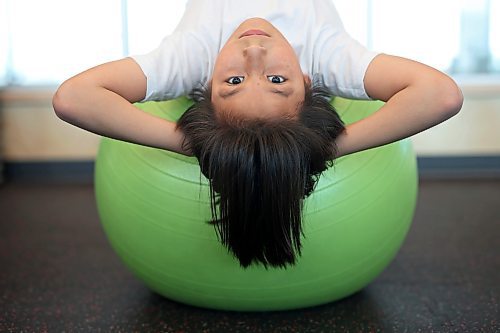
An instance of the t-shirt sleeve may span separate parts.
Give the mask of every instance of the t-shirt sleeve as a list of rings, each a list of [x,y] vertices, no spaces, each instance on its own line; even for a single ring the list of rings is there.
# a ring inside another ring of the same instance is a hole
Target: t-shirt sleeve
[[[147,79],[147,88],[145,100],[163,100],[172,99],[190,94],[195,89],[201,88],[207,85],[215,61],[220,38],[219,34],[221,18],[220,1],[188,0],[185,11],[180,21],[172,34],[164,38],[159,46],[154,50],[146,54],[131,56],[139,64]]]
[[[337,11],[331,2],[323,2],[322,4],[327,8],[320,8],[322,17],[323,24],[318,32],[315,44],[314,56],[315,72],[320,74],[318,78],[320,81],[333,95],[347,98],[358,99],[370,99],[364,87],[364,78],[369,64],[378,53],[368,49],[350,36],[345,30]]]
[[[205,43],[194,34],[190,32],[176,32],[164,38],[158,48],[146,54],[130,56],[136,61],[141,68],[147,79],[147,89],[144,101],[151,100],[166,100],[189,94],[193,89],[201,87],[206,83],[208,75],[208,68],[213,65],[209,56]]]
[[[320,79],[323,85],[335,95],[347,98],[360,99],[370,99],[366,92],[364,85],[364,78],[369,64],[378,53],[369,50],[352,38],[345,32],[341,32],[329,37],[321,51],[319,51],[320,56],[318,73],[321,73]]]

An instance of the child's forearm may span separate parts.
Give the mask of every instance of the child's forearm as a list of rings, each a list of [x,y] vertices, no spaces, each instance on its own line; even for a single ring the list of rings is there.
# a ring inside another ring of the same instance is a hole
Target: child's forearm
[[[364,119],[348,126],[344,132],[337,138],[338,157],[389,143],[408,137],[438,124],[456,114],[461,109],[463,98],[460,90],[452,80],[443,74],[431,69],[416,66],[416,70],[421,69],[422,73],[415,75],[416,79],[410,81],[407,86],[386,96],[381,91],[377,91],[379,99],[387,98],[387,102],[379,111]]]
[[[181,147],[183,136],[180,132],[175,130],[175,123],[153,116],[138,109],[122,97],[113,92],[101,87],[86,86],[80,87],[68,87],[62,86],[53,98],[54,108],[59,117],[69,123],[97,134],[112,138],[134,143],[183,153]]]
[[[183,134],[175,129],[176,124],[143,112],[130,103],[144,99],[146,87],[146,79],[138,65],[131,59],[126,58],[121,60],[101,65],[84,72],[63,83],[54,96],[53,101],[54,110],[60,118],[74,125],[100,135],[148,146],[164,149],[186,154],[182,149]]]
[[[368,117],[362,120],[347,126],[344,132],[338,137],[337,142],[338,156],[341,156],[379,146],[393,142],[410,136],[420,132],[446,120],[455,114],[459,111],[458,102],[448,101],[431,101],[420,98],[418,93],[413,92],[413,88],[399,93],[387,102],[380,110]]]

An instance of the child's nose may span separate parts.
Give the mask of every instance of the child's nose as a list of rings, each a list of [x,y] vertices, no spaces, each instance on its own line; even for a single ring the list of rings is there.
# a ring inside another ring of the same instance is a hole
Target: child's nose
[[[244,56],[247,61],[247,65],[249,68],[249,70],[259,70],[264,67],[264,59],[267,52],[266,48],[263,47],[259,45],[251,45],[244,49],[243,52]]]

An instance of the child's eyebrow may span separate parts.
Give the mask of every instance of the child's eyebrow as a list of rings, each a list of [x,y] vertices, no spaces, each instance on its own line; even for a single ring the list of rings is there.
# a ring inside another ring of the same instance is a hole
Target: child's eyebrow
[[[224,99],[225,99],[238,93],[239,91],[240,93],[240,89],[233,89],[233,90],[222,92],[219,93],[219,96],[223,98]]]
[[[279,89],[273,89],[269,91],[287,98],[293,93],[293,89],[287,89],[283,90]],[[242,89],[233,89],[229,91],[224,91],[220,93],[219,94],[220,97],[224,99],[225,99],[234,95],[238,94],[241,90]]]
[[[283,90],[279,89],[273,89],[272,92],[278,94],[279,94],[285,97],[288,97],[293,93],[293,89],[287,89]]]

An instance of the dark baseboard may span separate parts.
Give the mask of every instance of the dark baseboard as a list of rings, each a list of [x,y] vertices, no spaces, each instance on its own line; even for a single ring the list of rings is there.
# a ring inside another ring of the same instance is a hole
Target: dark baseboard
[[[57,161],[55,162],[6,162],[3,167],[3,179],[7,182],[65,183],[93,183],[94,161]],[[500,155],[498,156],[464,156],[430,157],[418,157],[418,164],[419,174],[421,179],[500,179]]]
[[[93,183],[94,165],[94,161],[55,161],[53,162],[6,162],[4,165],[4,180],[7,182],[22,182],[45,183]]]
[[[419,175],[421,179],[495,179],[500,179],[500,155],[493,155],[489,156],[453,156],[419,157],[417,159],[418,163]]]

